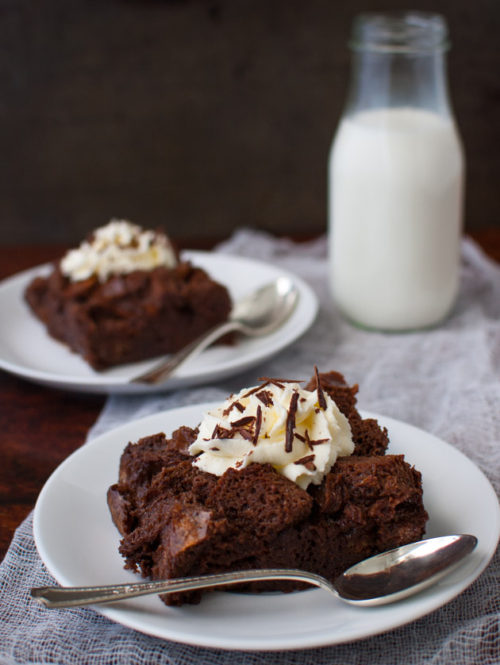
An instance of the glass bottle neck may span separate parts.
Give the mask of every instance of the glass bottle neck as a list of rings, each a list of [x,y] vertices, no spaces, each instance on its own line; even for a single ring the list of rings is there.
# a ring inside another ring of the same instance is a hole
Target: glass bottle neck
[[[424,53],[358,50],[353,50],[351,64],[351,82],[344,114],[351,114],[363,111],[384,108],[404,107],[425,109],[447,117],[452,116],[448,95],[445,57],[442,50]]]

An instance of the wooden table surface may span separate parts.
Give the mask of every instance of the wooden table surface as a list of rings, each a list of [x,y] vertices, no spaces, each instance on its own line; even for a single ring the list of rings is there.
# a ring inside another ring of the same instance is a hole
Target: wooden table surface
[[[4,556],[16,528],[33,507],[42,486],[51,473],[67,456],[84,442],[88,431],[97,418],[104,403],[106,397],[72,393],[32,384],[0,370],[0,560]],[[58,258],[64,248],[56,246],[40,246],[36,247],[0,247],[0,280],[21,270]],[[500,262],[500,228],[490,229],[472,234],[488,254]],[[211,241],[204,240],[197,243],[190,242],[190,247],[208,247]]]

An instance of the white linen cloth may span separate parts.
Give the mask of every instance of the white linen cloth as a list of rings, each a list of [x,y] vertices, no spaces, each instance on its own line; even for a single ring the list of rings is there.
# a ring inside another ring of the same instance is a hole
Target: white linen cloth
[[[344,374],[349,383],[360,383],[359,407],[406,421],[437,435],[461,450],[483,470],[499,494],[500,490],[500,267],[489,259],[469,238],[462,241],[461,291],[455,310],[447,321],[433,330],[401,334],[387,334],[362,331],[343,320],[331,302],[327,281],[326,238],[300,245],[255,231],[241,230],[215,251],[258,258],[296,273],[309,283],[320,300],[320,312],[312,328],[298,341],[263,365],[213,385],[148,396],[111,396],[89,435],[89,439],[127,421],[168,408],[220,399],[242,387],[254,384],[260,375],[308,378],[315,363],[323,372],[334,368]],[[38,556],[33,541],[31,515],[18,529],[0,569],[0,664],[43,663],[105,665],[118,664],[221,665],[240,663],[244,665],[382,665],[500,664],[500,601],[498,596],[499,552],[479,579],[456,599],[426,617],[388,633],[349,644],[302,651],[270,652],[235,652],[194,647],[150,637],[114,623],[90,609],[45,610],[29,598],[30,587],[53,583]]]

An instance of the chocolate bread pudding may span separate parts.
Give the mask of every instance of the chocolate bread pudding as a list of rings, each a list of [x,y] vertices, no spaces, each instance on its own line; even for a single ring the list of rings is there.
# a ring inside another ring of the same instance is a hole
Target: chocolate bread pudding
[[[297,382],[268,378],[254,388],[244,390],[204,416],[198,428],[181,427],[168,438],[162,432],[128,444],[121,457],[118,483],[109,487],[107,499],[112,518],[122,537],[119,549],[126,567],[155,580],[254,568],[298,568],[317,573],[333,580],[352,564],[379,552],[420,539],[424,534],[427,515],[422,502],[421,475],[399,455],[386,454],[389,433],[373,419],[362,419],[356,408],[357,386],[348,386],[341,374],[334,372],[319,374],[318,370],[304,389]],[[293,581],[247,583],[245,590],[293,590],[305,587]],[[200,601],[201,591],[161,596],[166,605]]]
[[[209,277],[205,271],[185,261],[181,261],[167,237],[160,232],[146,231],[124,220],[112,220],[109,224],[96,230],[91,237],[56,263],[48,277],[36,277],[26,288],[25,298],[34,313],[46,326],[49,334],[78,353],[96,370],[177,351],[202,333],[228,318],[231,308],[230,297],[226,288]]]

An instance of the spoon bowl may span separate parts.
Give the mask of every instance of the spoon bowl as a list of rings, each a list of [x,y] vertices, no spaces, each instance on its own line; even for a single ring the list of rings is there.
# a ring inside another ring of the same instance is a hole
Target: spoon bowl
[[[335,581],[334,585],[339,597],[350,604],[369,606],[387,604],[414,594],[432,585],[458,565],[477,545],[477,537],[466,534],[445,536],[423,540],[396,548],[361,561],[342,573]]]
[[[299,295],[297,288],[293,282],[286,277],[280,277],[274,281],[263,286],[237,302],[234,306],[228,321],[221,323],[207,331],[176,353],[167,357],[150,370],[131,379],[132,383],[155,385],[163,382],[182,364],[195,356],[226,334],[236,332],[252,337],[264,336],[275,331],[289,318],[297,303]]]
[[[40,587],[31,589],[31,596],[49,608],[61,608],[106,603],[149,594],[164,594],[245,583],[255,581],[286,579],[308,583],[326,590],[338,598],[353,605],[372,606],[391,603],[416,593],[433,584],[459,564],[477,546],[477,537],[466,534],[437,537],[402,546],[369,558],[354,565],[339,576],[333,583],[317,574],[295,569],[266,569],[248,570],[186,578],[125,584],[87,587]]]

